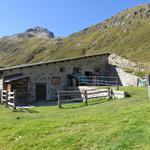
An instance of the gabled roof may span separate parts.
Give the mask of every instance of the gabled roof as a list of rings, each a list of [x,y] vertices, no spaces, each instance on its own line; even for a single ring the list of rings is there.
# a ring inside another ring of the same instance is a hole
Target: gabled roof
[[[52,61],[48,61],[36,63],[30,64],[24,64],[16,66],[4,68],[1,68],[0,71],[1,72],[8,70],[20,68],[25,68],[35,66],[47,64],[54,63],[58,63],[68,61],[82,59],[92,57],[100,56],[105,55],[109,56],[111,54],[109,53],[102,53],[100,54],[88,55],[77,57],[65,59],[56,60]]]

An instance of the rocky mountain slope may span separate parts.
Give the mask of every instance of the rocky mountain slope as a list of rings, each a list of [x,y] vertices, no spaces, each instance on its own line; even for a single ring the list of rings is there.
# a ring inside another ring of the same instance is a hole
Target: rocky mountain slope
[[[0,66],[2,67],[16,65],[20,64],[37,62],[58,59],[63,58],[74,57],[83,55],[87,55],[99,53],[103,53],[107,52],[114,53],[139,63],[146,65],[150,64],[150,4],[146,4],[125,10],[110,18],[102,22],[92,26],[84,29],[67,37],[63,38],[56,38],[53,33],[48,31],[47,29],[38,27],[29,29],[25,32],[11,36],[7,36],[0,39]]]

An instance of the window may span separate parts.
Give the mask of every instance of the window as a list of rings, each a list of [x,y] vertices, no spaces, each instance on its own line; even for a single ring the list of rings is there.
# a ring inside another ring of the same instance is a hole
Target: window
[[[59,85],[60,83],[60,77],[52,77],[52,84],[55,85]]]
[[[60,72],[65,72],[65,67],[60,67]]]
[[[95,67],[95,72],[100,73],[100,67],[96,68]]]
[[[81,68],[74,67],[73,69],[73,73],[80,73],[81,72]]]

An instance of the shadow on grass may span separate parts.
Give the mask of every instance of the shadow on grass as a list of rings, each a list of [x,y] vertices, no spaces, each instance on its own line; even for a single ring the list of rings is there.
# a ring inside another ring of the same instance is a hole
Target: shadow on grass
[[[88,104],[87,106],[84,102],[80,103],[68,104],[62,104],[60,108],[61,109],[75,109],[84,107],[88,107],[89,106],[101,104],[112,100],[104,99],[100,99],[102,100],[99,99],[97,100],[89,100]]]
[[[38,102],[31,104],[36,107],[40,107],[43,106],[41,107],[47,106],[45,107],[50,106],[57,106],[57,101],[40,101],[42,102]]]
[[[33,113],[38,113],[40,112],[27,108],[18,108],[12,112],[20,112]]]

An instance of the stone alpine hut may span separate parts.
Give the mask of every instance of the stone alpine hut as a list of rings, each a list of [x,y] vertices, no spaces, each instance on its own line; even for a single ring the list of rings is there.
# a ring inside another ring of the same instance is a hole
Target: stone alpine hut
[[[78,57],[76,58],[64,59],[53,61],[42,62],[38,63],[21,65],[12,67],[4,68],[0,69],[0,74],[2,75],[3,83],[3,89],[8,91],[12,91],[16,90],[17,94],[17,104],[20,105],[26,105],[30,103],[39,101],[44,100],[49,100],[56,99],[57,97],[57,91],[60,90],[64,90],[68,87],[72,86],[76,86],[79,84],[75,77],[76,76],[80,75],[81,76],[92,76],[101,75],[105,76],[108,75],[108,68],[109,66],[108,61],[109,53],[105,53],[107,54],[101,54],[86,56]]]

